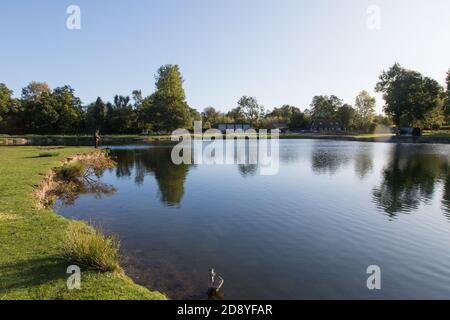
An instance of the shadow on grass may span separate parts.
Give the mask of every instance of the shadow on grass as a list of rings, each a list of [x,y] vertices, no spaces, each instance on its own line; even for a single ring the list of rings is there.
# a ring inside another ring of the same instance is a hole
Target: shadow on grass
[[[5,293],[12,290],[27,288],[28,289],[46,284],[47,283],[62,279],[65,280],[69,276],[66,271],[69,264],[65,261],[56,257],[46,257],[48,258],[37,259],[18,262],[16,263],[0,265],[0,293]]]
[[[56,158],[56,156],[30,156],[21,158],[22,159],[49,159]]]

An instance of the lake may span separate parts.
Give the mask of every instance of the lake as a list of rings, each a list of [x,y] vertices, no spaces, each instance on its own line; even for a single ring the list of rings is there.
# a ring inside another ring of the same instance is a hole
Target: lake
[[[82,194],[71,204],[56,203],[57,212],[67,217],[89,221],[118,236],[122,245],[123,264],[128,274],[138,283],[167,294],[171,299],[207,299],[208,268],[214,268],[225,280],[222,292],[224,299],[382,299],[450,298],[450,145],[372,143],[325,140],[280,140],[280,166],[278,174],[271,176],[260,176],[257,165],[175,165],[170,161],[171,145],[156,145],[112,147],[111,154],[117,162],[117,167],[104,172],[99,180],[114,187],[115,192],[108,194]],[[368,276],[367,267],[374,264],[381,268],[381,290],[368,290],[366,283]]]

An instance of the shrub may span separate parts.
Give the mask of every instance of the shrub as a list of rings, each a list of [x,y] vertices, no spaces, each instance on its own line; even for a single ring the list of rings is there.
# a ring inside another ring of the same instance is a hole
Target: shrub
[[[70,222],[63,245],[63,258],[71,263],[86,267],[95,270],[106,272],[112,271],[123,272],[119,264],[119,254],[118,254],[120,245],[118,240],[112,236],[105,236],[101,230],[97,230],[91,227],[78,222]]]
[[[85,166],[80,162],[73,162],[75,163],[68,164],[56,169],[56,174],[58,179],[64,181],[68,182],[75,181],[79,178],[84,175],[85,170]]]

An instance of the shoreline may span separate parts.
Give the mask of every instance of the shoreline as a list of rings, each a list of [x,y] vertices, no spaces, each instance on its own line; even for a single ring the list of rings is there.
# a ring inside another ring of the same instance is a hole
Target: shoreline
[[[82,267],[80,290],[69,290],[66,284],[68,277],[67,268],[70,263],[61,258],[62,245],[67,227],[73,220],[64,217],[42,203],[38,205],[41,199],[45,202],[45,194],[51,189],[54,169],[77,159],[92,157],[93,149],[69,147],[58,149],[58,155],[53,157],[38,157],[43,147],[27,147],[2,148],[0,155],[0,267],[2,282],[0,289],[0,300],[54,300],[58,299],[71,300],[116,300],[120,299],[141,300],[167,300],[166,296],[159,292],[150,290],[137,284],[123,272],[101,272]],[[80,222],[91,228],[86,222]]]
[[[326,134],[304,133],[300,134],[292,133],[287,134],[280,134],[279,140],[324,140],[347,141],[373,142],[396,143],[416,143],[439,144],[450,144],[450,135],[425,135],[420,137],[402,136],[397,136],[390,134]],[[91,136],[59,135],[0,135],[0,146],[58,146],[62,145],[67,146],[92,146],[92,142],[93,138]],[[170,135],[147,136],[145,135],[104,135],[102,138],[102,145],[148,144],[157,143],[172,143]],[[238,134],[237,139],[246,137],[243,134],[240,138]],[[194,135],[190,135],[194,139],[198,138]]]

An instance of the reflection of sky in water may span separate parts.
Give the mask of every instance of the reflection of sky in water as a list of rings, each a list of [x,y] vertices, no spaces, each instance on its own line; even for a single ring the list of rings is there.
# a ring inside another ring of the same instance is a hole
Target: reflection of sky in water
[[[112,154],[117,156],[118,167],[104,173],[101,181],[114,185],[118,191],[111,197],[100,199],[84,194],[71,206],[59,210],[64,215],[98,222],[121,238],[128,270],[138,282],[167,293],[174,298],[203,298],[208,268],[213,267],[225,278],[225,298],[441,298],[450,296],[450,286],[447,281],[450,277],[450,189],[449,146],[375,143],[311,140],[281,140],[280,145],[280,170],[276,176],[261,176],[256,165],[174,165],[170,160],[171,147],[114,148]],[[383,291],[370,293],[365,286],[367,265],[378,264],[382,269]]]

